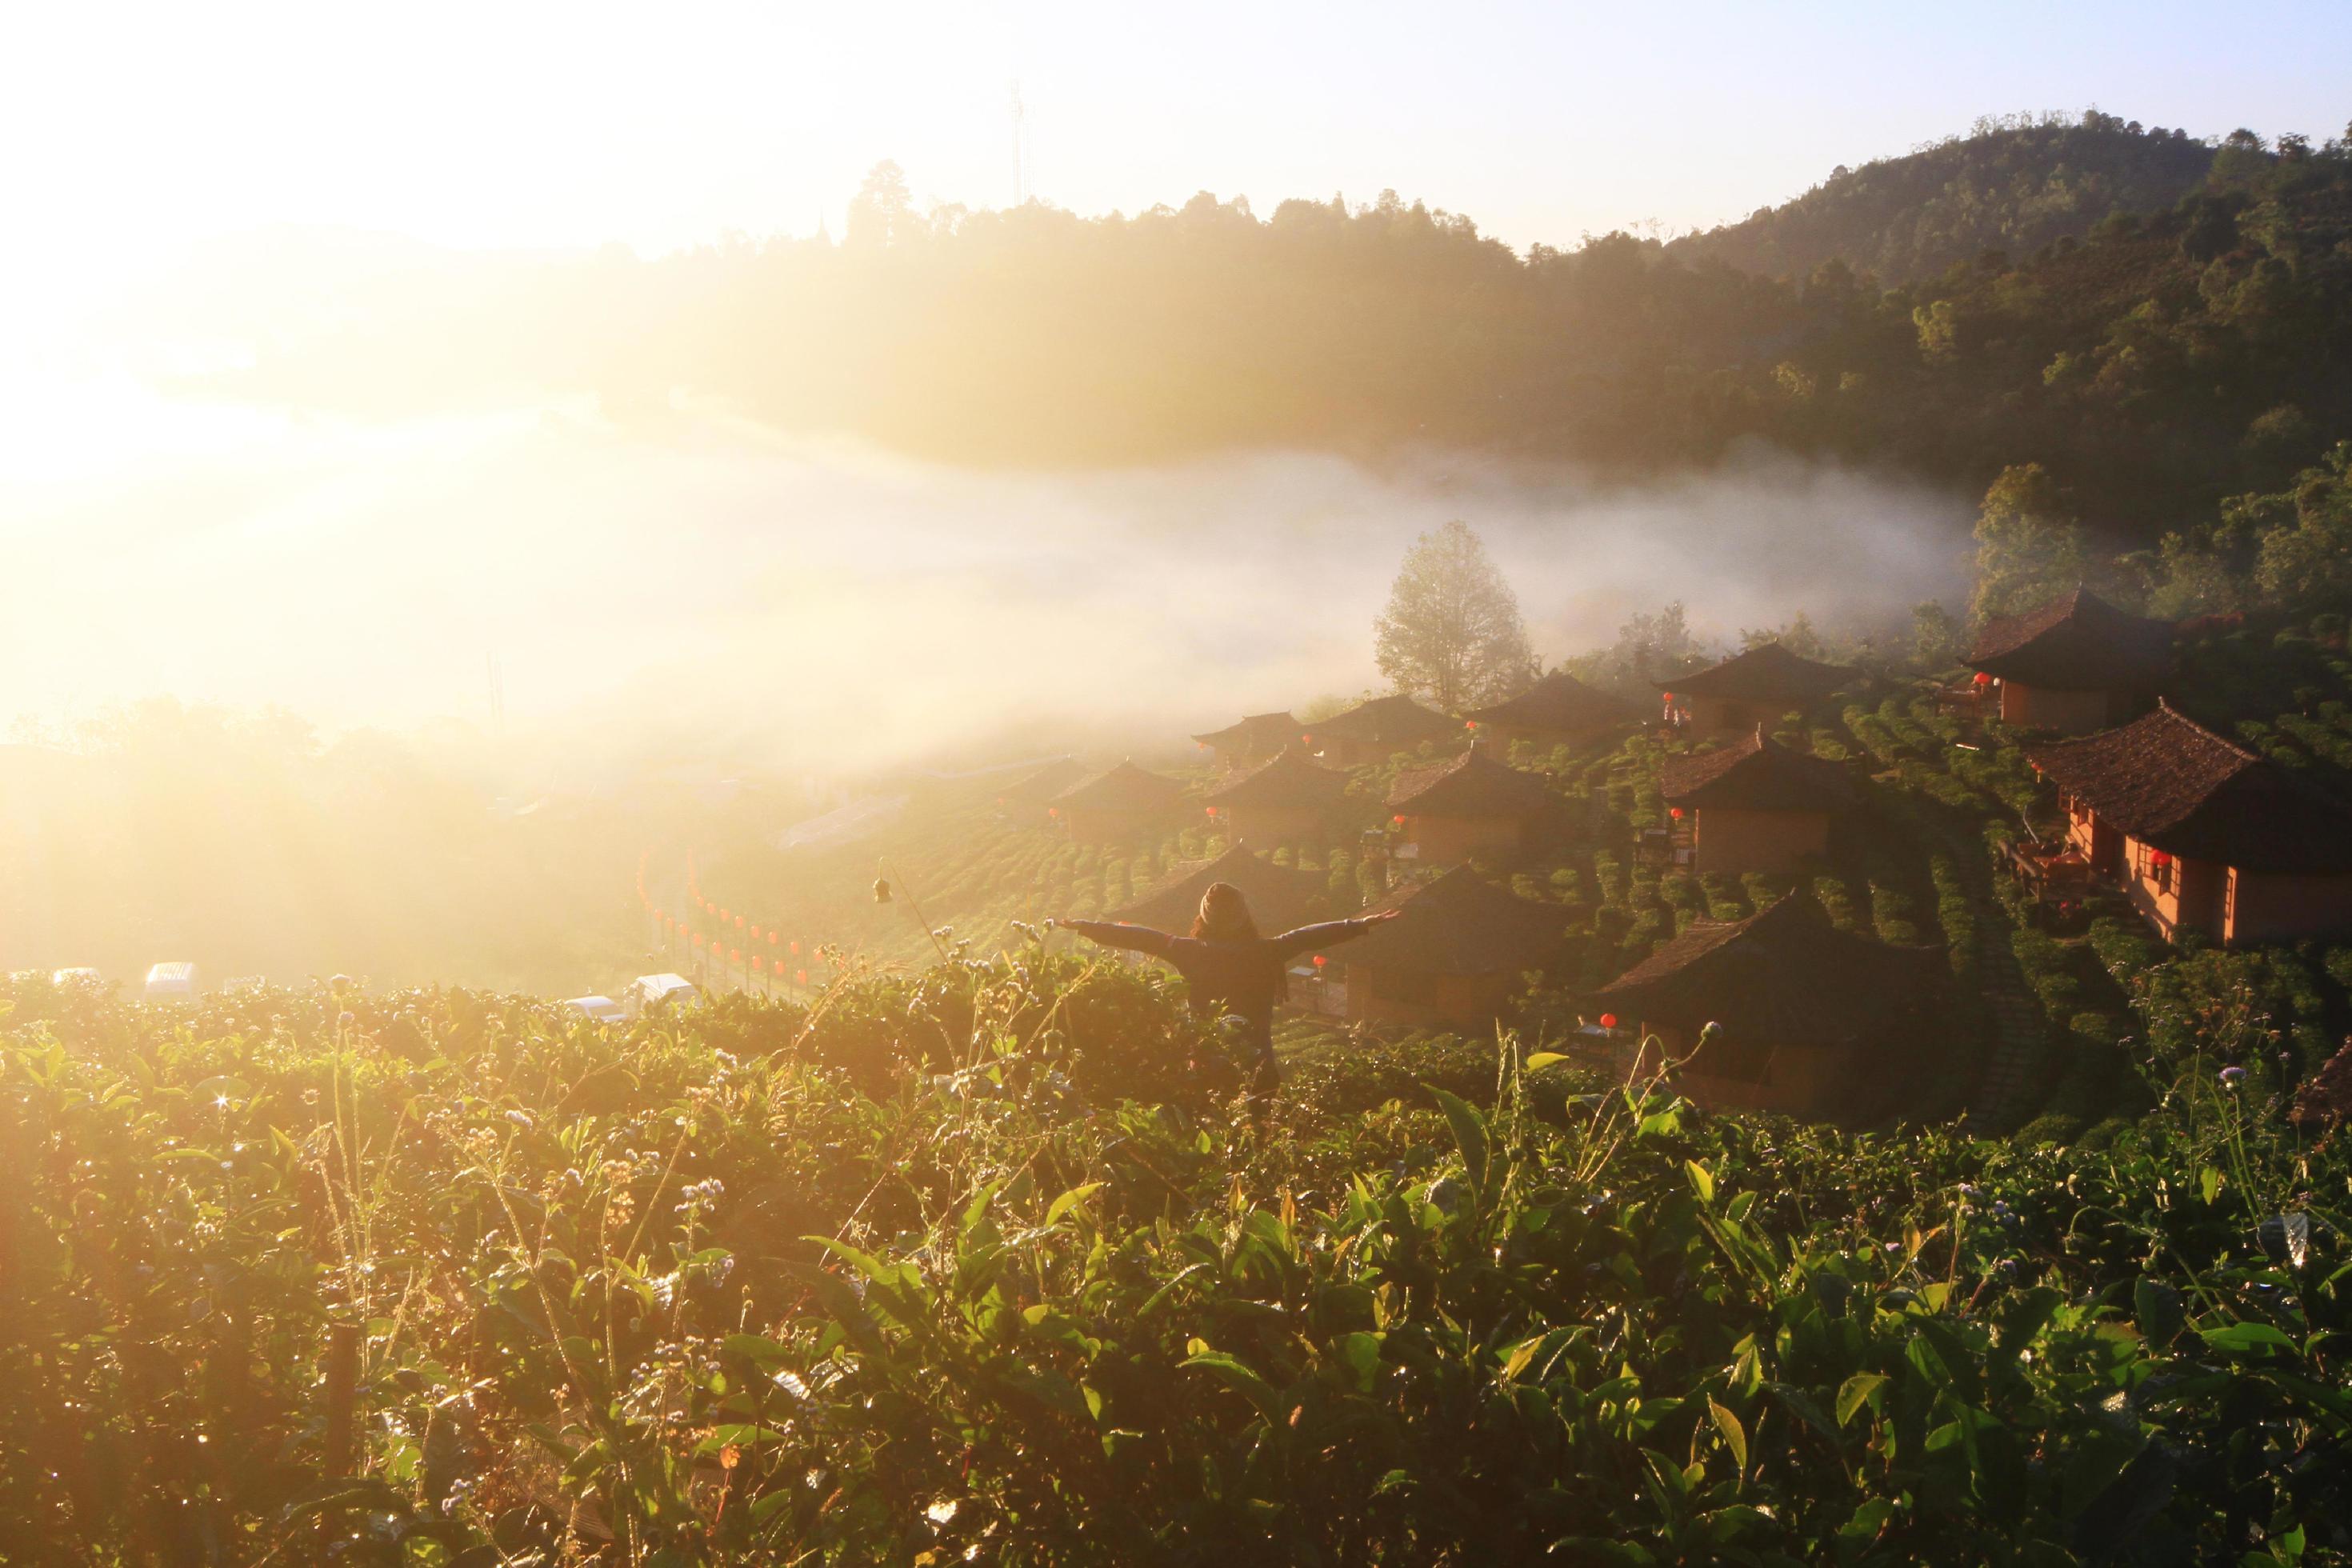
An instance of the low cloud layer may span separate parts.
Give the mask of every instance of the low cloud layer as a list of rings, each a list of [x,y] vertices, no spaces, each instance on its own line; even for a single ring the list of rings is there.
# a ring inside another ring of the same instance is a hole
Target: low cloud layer
[[[0,644],[14,706],[53,720],[155,693],[249,706],[278,702],[328,726],[488,719],[490,659],[496,658],[512,725],[563,737],[583,755],[688,741],[811,773],[934,755],[1015,726],[1117,743],[1377,685],[1369,628],[1404,549],[1420,531],[1458,516],[1480,530],[1517,591],[1538,649],[1549,658],[1611,641],[1628,615],[1680,597],[1702,628],[1894,616],[1920,598],[1955,593],[1969,509],[1962,497],[1765,453],[1642,489],[1595,489],[1573,474],[1432,455],[1377,471],[1335,458],[1257,453],[1148,470],[988,475],[911,463],[867,449],[779,440],[715,417],[683,416],[656,438],[615,431],[587,413],[545,407],[371,429],[204,414],[205,440],[127,442],[122,458],[70,472],[1,478]]]

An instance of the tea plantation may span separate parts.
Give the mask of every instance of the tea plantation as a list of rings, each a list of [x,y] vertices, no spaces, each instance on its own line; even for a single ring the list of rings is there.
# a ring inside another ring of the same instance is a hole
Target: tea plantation
[[[2179,1015],[2142,1079],[2145,1110],[2074,1143],[1976,1140],[1962,1127],[1865,1134],[1703,1114],[1662,1082],[1606,1086],[1513,1041],[1305,1042],[1281,1094],[1257,1101],[1158,974],[1018,948],[895,976],[837,969],[810,1007],[727,994],[682,1019],[602,1026],[541,1003],[457,991],[257,993],[173,1010],[24,981],[0,994],[0,1560],[30,1564],[1985,1563],[2341,1561],[2352,1547],[2347,1144],[2286,1118],[2276,1035],[2233,982]]]

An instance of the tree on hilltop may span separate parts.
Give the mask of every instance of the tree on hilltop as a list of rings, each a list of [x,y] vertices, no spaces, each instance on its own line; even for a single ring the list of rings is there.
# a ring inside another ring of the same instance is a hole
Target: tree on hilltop
[[[1375,620],[1377,666],[1402,691],[1427,697],[1447,710],[1475,702],[1497,700],[1522,689],[1532,679],[1535,663],[1517,601],[1475,531],[1458,519],[1423,535],[1407,552],[1386,608]]]
[[[870,170],[847,208],[846,239],[854,247],[886,246],[913,238],[922,226],[901,168],[894,160],[884,159]]]

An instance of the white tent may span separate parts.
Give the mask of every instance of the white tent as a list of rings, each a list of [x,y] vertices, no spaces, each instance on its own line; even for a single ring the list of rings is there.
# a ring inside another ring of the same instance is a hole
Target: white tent
[[[639,976],[631,987],[639,1012],[664,1006],[682,1007],[694,1005],[700,993],[692,982],[674,972]]]
[[[158,963],[148,971],[143,993],[147,999],[173,999],[193,997],[196,993],[196,971],[194,963],[183,961]]]

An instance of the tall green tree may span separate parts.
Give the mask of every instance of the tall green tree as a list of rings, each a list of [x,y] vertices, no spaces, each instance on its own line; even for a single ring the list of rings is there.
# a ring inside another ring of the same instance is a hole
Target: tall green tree
[[[846,240],[854,247],[886,246],[912,238],[923,226],[915,207],[902,168],[893,160],[885,159],[872,167],[847,208]]]
[[[1423,535],[1407,552],[1386,608],[1375,620],[1375,662],[1399,690],[1429,698],[1449,711],[1465,704],[1498,700],[1524,688],[1533,677],[1535,664],[1517,600],[1475,531],[1458,519]]]
[[[1965,649],[1961,626],[1939,601],[1927,600],[1913,605],[1913,658],[1921,667],[1932,670],[1938,670],[1955,662]]]
[[[1976,582],[1970,603],[1970,616],[1976,621],[2028,611],[2081,581],[2087,554],[2081,527],[2063,504],[2053,478],[2038,462],[2006,467],[1987,491],[1973,535],[1977,542]]]

